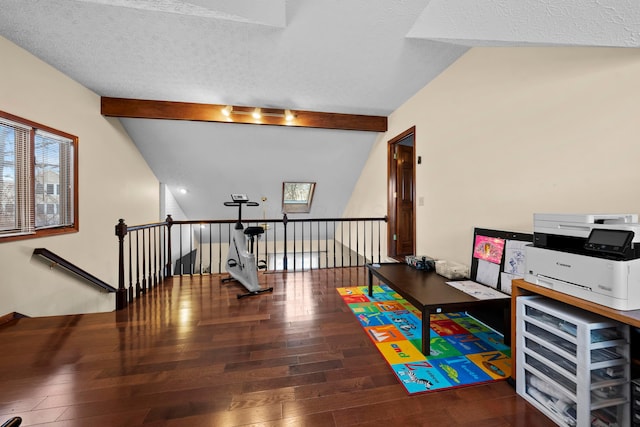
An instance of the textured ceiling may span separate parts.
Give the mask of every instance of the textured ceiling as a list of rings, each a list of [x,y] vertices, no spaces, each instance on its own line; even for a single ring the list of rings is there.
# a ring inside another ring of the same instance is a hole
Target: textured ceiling
[[[640,6],[637,0],[534,0],[522,1],[432,0],[423,12],[407,35],[411,37],[445,41],[472,46],[477,45],[491,46],[508,45],[566,45],[585,46],[638,47],[640,43]]]
[[[388,115],[460,57],[472,45],[560,45],[637,47],[640,42],[640,2],[628,0],[484,0],[189,0],[0,0],[0,34],[102,96],[239,105],[357,114]],[[377,135],[372,133],[307,129],[271,128],[254,125],[164,122],[155,120],[127,119],[122,122],[160,181],[168,185],[189,217],[226,217],[222,202],[231,191],[248,193],[253,198],[268,197],[270,217],[278,213],[282,179],[316,180],[319,202],[314,204],[314,215],[340,215]],[[187,195],[174,194],[178,186],[190,189]]]
[[[233,2],[136,1],[0,0],[2,11],[0,18],[0,34],[28,50],[97,93],[104,96],[284,108],[358,114],[387,115],[459,57],[467,48],[428,40],[408,39],[404,36],[427,4],[427,0],[394,1],[382,0],[318,1],[311,0],[286,2],[286,26],[281,27],[243,22],[239,19],[221,19],[213,17],[224,12],[201,6],[220,4],[227,6]],[[230,14],[227,8],[225,15],[240,15],[242,11]]]
[[[196,0],[186,1],[164,0],[76,0],[93,3],[159,12],[173,13],[208,18],[225,19],[233,21],[282,27],[286,26],[286,15],[285,0],[264,0],[260,1],[246,0]]]

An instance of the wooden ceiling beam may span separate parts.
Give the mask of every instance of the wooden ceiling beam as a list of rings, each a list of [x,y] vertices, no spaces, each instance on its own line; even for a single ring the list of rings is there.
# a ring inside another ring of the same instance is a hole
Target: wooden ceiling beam
[[[254,119],[251,114],[254,108],[250,107],[233,106],[233,111],[228,118],[222,112],[225,105],[162,101],[101,97],[101,114],[110,117],[199,121],[227,123],[255,124],[333,129],[378,132],[385,132],[387,128],[387,117],[293,110],[294,119],[286,122],[283,109],[262,108],[263,115],[261,119]]]

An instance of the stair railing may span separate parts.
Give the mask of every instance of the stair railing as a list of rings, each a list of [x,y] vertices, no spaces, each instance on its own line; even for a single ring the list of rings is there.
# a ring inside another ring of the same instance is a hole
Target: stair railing
[[[119,268],[118,281],[118,287],[116,297],[116,310],[126,307],[129,302],[145,293],[163,281],[165,277],[171,276],[170,264],[171,254],[171,239],[170,234],[171,216],[164,222],[132,226],[127,226],[122,218],[115,227],[115,233],[119,240],[118,259]],[[128,272],[128,283],[124,280]]]
[[[170,214],[164,222],[134,226],[127,226],[122,218],[115,227],[119,242],[119,270],[116,309],[124,308],[129,302],[145,293],[172,275],[197,275],[225,273],[226,256],[236,220],[193,220],[183,221],[173,220]],[[311,269],[362,266],[368,263],[381,261],[382,248],[385,247],[386,217],[358,218],[289,218],[286,214],[280,219],[243,219],[244,226],[262,226],[265,231],[254,244],[254,251],[258,265],[272,271],[298,271]]]

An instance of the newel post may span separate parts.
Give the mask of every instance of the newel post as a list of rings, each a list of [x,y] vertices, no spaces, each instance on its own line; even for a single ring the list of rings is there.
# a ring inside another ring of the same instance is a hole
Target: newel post
[[[171,267],[172,261],[172,257],[171,250],[172,246],[171,241],[171,228],[173,224],[173,220],[171,215],[167,215],[166,221],[167,225],[167,256],[166,260],[167,262],[165,268],[165,277],[172,277],[172,271]]]
[[[282,220],[284,228],[284,245],[283,266],[283,270],[286,271],[288,270],[287,246],[287,228],[288,218],[286,213],[284,213],[283,216],[283,220]]]
[[[115,227],[115,233],[119,240],[118,265],[119,270],[118,275],[118,288],[116,294],[116,310],[124,309],[127,305],[127,293],[125,287],[124,255],[124,238],[127,234],[127,226],[124,221],[124,219],[119,219],[118,223]]]

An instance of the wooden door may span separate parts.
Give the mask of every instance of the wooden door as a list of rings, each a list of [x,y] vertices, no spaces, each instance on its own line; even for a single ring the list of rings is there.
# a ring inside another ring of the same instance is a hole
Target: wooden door
[[[414,152],[415,128],[411,128],[389,142],[388,159],[388,242],[388,256],[402,259],[405,255],[414,255],[415,247],[415,181]]]
[[[414,214],[413,210],[414,202],[413,157],[414,150],[413,146],[397,145],[396,150],[397,172],[396,177],[397,193],[395,198],[396,202],[396,255],[401,256],[414,254],[414,232],[413,228],[414,220]]]

